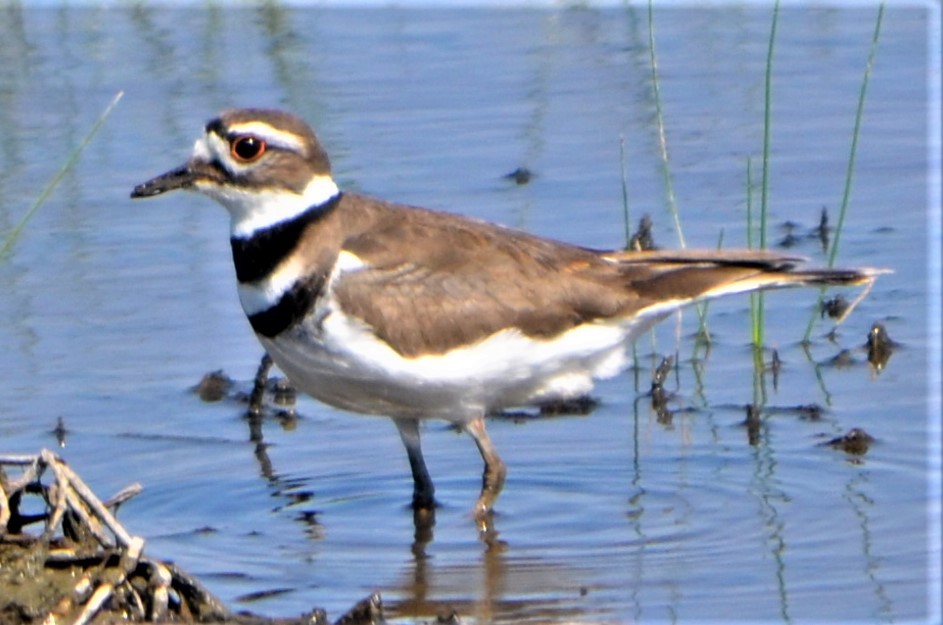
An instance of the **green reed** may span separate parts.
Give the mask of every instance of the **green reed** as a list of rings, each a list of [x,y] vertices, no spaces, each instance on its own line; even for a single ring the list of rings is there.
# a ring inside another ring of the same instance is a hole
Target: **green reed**
[[[84,150],[94,137],[123,96],[123,91],[117,93],[113,99],[98,118],[80,144],[71,152],[63,165],[46,185],[33,203],[10,232],[4,237],[3,242],[0,246],[0,259],[6,258],[22,234],[26,226],[38,210],[45,202],[66,174],[75,166]]]
[[[668,209],[673,221],[680,247],[685,248],[686,244],[682,229],[670,171],[665,127],[661,103],[654,25],[653,6],[653,0],[649,0],[648,7],[648,28],[650,59],[655,110],[662,170],[668,205]]]
[[[759,249],[767,249],[767,222],[769,195],[769,182],[771,135],[772,83],[772,71],[779,12],[779,0],[774,5],[765,68],[764,91],[764,121],[763,132],[761,194],[759,220]],[[764,295],[761,291],[751,298],[752,326],[751,330],[754,346],[761,347],[764,341]]]
[[[625,236],[625,247],[628,248],[632,237],[630,213],[628,195],[628,189],[626,169],[625,144],[625,139],[621,134],[619,143],[620,151],[620,164],[621,188],[623,207],[623,213]]]
[[[885,5],[883,1],[879,6],[870,48],[859,93],[847,167],[844,188],[838,217],[828,254],[827,262],[829,267],[833,267],[837,256],[842,230],[850,200],[854,174],[857,148],[867,91],[878,46]],[[810,317],[804,337],[802,342],[808,342],[824,298],[824,289],[820,289],[816,305]]]

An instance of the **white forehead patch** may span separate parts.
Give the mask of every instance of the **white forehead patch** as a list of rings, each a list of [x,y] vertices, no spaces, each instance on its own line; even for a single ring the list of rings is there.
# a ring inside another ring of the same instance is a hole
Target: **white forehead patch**
[[[232,159],[229,152],[229,146],[227,142],[214,133],[208,132],[194,143],[192,157],[196,160],[204,162],[211,162],[215,160],[224,163],[229,164]]]
[[[192,153],[192,157],[197,160],[203,162],[211,162],[214,158],[214,152],[210,148],[208,142],[209,137],[205,135],[195,141]]]

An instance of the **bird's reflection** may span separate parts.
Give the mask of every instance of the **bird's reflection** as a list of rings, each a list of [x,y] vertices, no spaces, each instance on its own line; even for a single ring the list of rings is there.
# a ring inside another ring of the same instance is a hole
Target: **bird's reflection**
[[[267,420],[276,420],[284,430],[293,430],[298,422],[294,409],[294,392],[285,389],[281,380],[270,380],[269,373],[273,363],[266,353],[261,360],[254,381],[252,390],[247,399],[248,405],[245,416],[249,432],[249,439],[254,445],[254,454],[259,466],[260,474],[273,489],[272,495],[281,499],[286,503],[276,507],[275,511],[303,505],[314,499],[314,492],[305,488],[307,479],[288,479],[276,472],[268,452],[268,444],[264,441],[263,423]],[[319,539],[324,535],[315,510],[303,509],[294,517],[305,526],[305,532],[310,538]]]
[[[539,616],[554,619],[585,615],[587,611],[576,609],[572,602],[573,594],[583,595],[581,584],[567,579],[566,565],[535,561],[531,558],[509,559],[510,547],[500,536],[493,513],[481,519],[469,519],[469,532],[476,525],[482,549],[479,560],[462,564],[438,565],[430,551],[435,537],[436,509],[412,510],[414,532],[408,561],[399,582],[385,589],[383,605],[387,618],[433,618],[440,623],[459,622],[459,616],[490,623],[496,617],[533,616],[535,608],[532,597],[557,591],[559,598],[540,601]],[[284,428],[292,428],[293,406],[275,403],[279,383],[268,378],[272,363],[266,355],[260,363],[245,416],[261,475],[274,490],[272,494],[286,501],[282,509],[302,504],[315,497],[313,492],[302,488],[305,481],[285,478],[273,466],[264,437],[264,424],[276,421]],[[324,536],[315,511],[303,511],[295,518],[305,525],[305,533],[316,540]],[[592,412],[593,404],[581,405],[582,409],[567,407],[566,414]]]
[[[578,581],[580,574],[565,564],[527,556],[515,556],[512,546],[498,538],[492,526],[492,532],[481,534],[483,547],[477,560],[454,564],[436,564],[436,559],[428,556],[419,539],[413,545],[414,559],[405,566],[398,582],[383,590],[386,617],[394,620],[407,619],[447,623],[471,620],[487,623],[499,620],[562,621],[585,617],[592,612],[592,599],[574,601],[575,597],[588,596],[589,588]]]

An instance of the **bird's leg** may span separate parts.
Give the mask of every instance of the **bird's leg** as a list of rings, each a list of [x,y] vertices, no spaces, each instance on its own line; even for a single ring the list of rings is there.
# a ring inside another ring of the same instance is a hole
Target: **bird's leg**
[[[433,484],[425,464],[421,448],[418,420],[414,419],[405,419],[393,418],[407,452],[414,483],[413,501],[412,505],[415,510],[433,510],[435,505]]]
[[[481,493],[475,507],[475,517],[480,522],[486,520],[490,515],[494,503],[501,491],[505,482],[506,472],[505,464],[498,454],[487,433],[483,415],[465,424],[465,429],[474,439],[484,462],[484,469]]]

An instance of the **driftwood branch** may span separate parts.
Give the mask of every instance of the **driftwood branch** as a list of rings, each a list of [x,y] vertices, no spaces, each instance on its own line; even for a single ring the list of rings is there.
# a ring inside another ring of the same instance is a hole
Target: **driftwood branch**
[[[140,484],[131,484],[103,503],[66,462],[48,449],[34,455],[0,454],[0,548],[29,550],[27,559],[42,558],[42,570],[68,569],[76,581],[65,596],[52,599],[53,605],[24,622],[41,622],[45,625],[89,625],[118,622],[177,623],[216,623],[224,625],[328,625],[324,610],[316,609],[297,618],[275,620],[243,613],[234,614],[196,579],[172,564],[148,557],[144,552],[145,540],[128,532],[115,517],[116,508],[142,491]],[[338,625],[380,625],[384,622],[380,597],[374,594],[359,603],[334,623]],[[44,514],[21,514],[21,501],[28,496],[41,498],[45,506]],[[42,523],[42,530],[32,534],[27,531],[30,526]],[[0,612],[6,614],[7,607],[0,592]]]
[[[48,552],[46,565],[61,568],[69,567],[81,572],[70,596],[60,601],[47,615],[44,622],[50,624],[89,625],[105,606],[119,602],[123,613],[135,616],[133,620],[159,622],[174,620],[182,613],[203,616],[218,622],[233,618],[231,613],[198,583],[178,568],[144,556],[145,540],[128,532],[116,518],[113,510],[143,490],[139,484],[131,484],[104,503],[64,461],[51,451],[43,450],[35,455],[0,454],[0,541],[21,545],[40,542]],[[45,514],[28,516],[19,514],[22,497],[33,494],[43,498],[46,508]],[[44,528],[37,536],[26,533],[26,527],[42,520]],[[20,470],[16,477],[7,477],[7,470]],[[42,480],[51,473],[49,484]]]

